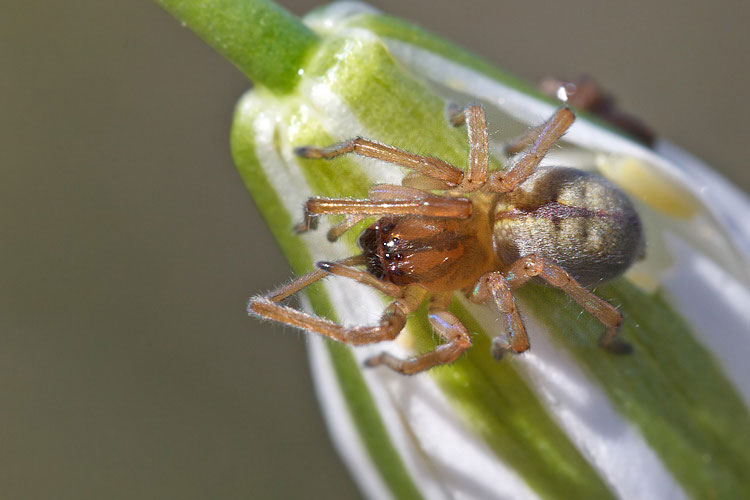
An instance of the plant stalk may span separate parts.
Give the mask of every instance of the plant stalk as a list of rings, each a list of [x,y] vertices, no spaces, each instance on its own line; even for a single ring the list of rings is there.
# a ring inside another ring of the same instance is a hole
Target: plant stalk
[[[298,72],[310,50],[317,45],[319,38],[295,16],[270,0],[156,0],[159,4],[216,50],[227,58],[255,84],[260,85],[277,94],[287,93],[294,88],[299,78]]]

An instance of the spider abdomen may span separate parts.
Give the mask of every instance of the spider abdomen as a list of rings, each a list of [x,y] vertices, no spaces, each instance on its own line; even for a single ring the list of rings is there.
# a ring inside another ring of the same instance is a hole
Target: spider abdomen
[[[587,285],[610,280],[622,274],[642,253],[644,244],[640,219],[633,205],[624,193],[601,176],[572,168],[555,167],[539,169],[515,191],[505,197],[496,209],[494,231],[498,255],[503,263],[510,263],[522,256],[536,254],[549,259],[561,266],[580,282]]]

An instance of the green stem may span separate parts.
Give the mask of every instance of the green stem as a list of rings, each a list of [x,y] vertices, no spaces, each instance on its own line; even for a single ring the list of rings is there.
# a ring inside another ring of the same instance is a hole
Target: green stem
[[[261,85],[277,93],[286,93],[293,89],[299,77],[298,73],[309,50],[318,43],[318,37],[295,16],[269,0],[155,0],[163,7],[229,60],[257,85]]]

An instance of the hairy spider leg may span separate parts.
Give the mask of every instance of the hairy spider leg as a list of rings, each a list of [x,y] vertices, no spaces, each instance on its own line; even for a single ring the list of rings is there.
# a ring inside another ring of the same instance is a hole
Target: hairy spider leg
[[[271,292],[266,297],[273,302],[279,302],[295,294],[310,285],[330,274],[319,268],[298,278],[290,283],[282,286]],[[342,265],[357,265],[363,263],[364,259],[362,255],[356,255],[342,260],[338,262]],[[252,304],[254,298],[250,300]]]
[[[346,215],[344,221],[331,227],[327,233],[327,238],[329,242],[335,242],[345,233],[367,217],[366,216],[360,215]],[[300,232],[304,232],[307,228],[304,223],[298,226],[297,229]]]
[[[446,197],[425,193],[423,197],[407,199],[382,199],[378,200],[368,199],[326,198],[315,197],[308,200],[305,206],[304,221],[295,228],[300,233],[317,227],[317,217],[324,215],[374,216],[397,215],[408,215],[428,217],[467,219],[472,215],[472,203],[467,199]]]
[[[460,183],[464,175],[462,170],[441,160],[431,157],[421,156],[370,140],[358,137],[348,141],[324,148],[318,148],[307,146],[296,148],[295,153],[301,157],[311,159],[331,159],[344,154],[353,153],[364,157],[378,159],[386,162],[405,167],[428,177],[438,180],[453,188]]]
[[[437,203],[442,203],[443,197],[418,189],[406,186],[387,184],[376,184],[369,189],[369,198],[374,201],[397,200],[423,200],[429,202],[434,198],[440,198]],[[346,215],[344,221],[332,227],[327,234],[327,239],[332,242],[336,241],[339,238],[347,231],[352,228],[357,224],[368,217],[367,215]],[[305,230],[307,227],[305,223],[299,225],[299,229]]]
[[[458,191],[467,192],[475,191],[480,188],[487,182],[489,166],[489,148],[486,116],[482,107],[477,105],[471,105],[464,108],[449,107],[449,120],[453,126],[467,125],[468,139],[470,149],[469,156],[469,169],[458,187]]]
[[[533,144],[538,138],[549,122],[545,122],[535,127],[529,129],[527,133],[515,138],[509,140],[503,144],[503,152],[508,156],[512,156],[519,153]]]
[[[567,107],[560,107],[550,119],[537,129],[533,130],[529,135],[534,137],[530,146],[519,160],[511,166],[508,170],[492,172],[488,182],[489,189],[494,192],[505,193],[512,192],[530,176],[554,144],[565,133],[575,120],[575,114]]]
[[[318,148],[307,146],[295,149],[295,153],[302,157],[312,159],[330,159],[348,153],[353,153],[364,157],[373,158],[412,169],[414,173],[406,176],[403,185],[426,189],[442,189],[457,188],[459,192],[470,192],[478,189],[486,183],[488,177],[489,161],[489,153],[486,117],[483,108],[476,104],[454,112],[455,116],[450,119],[455,126],[467,123],[470,149],[468,171],[464,171],[448,163],[433,157],[421,156],[370,140],[359,137],[325,148]]]
[[[599,320],[605,327],[605,331],[599,339],[599,345],[614,353],[619,354],[629,354],[633,348],[627,343],[617,337],[618,331],[623,319],[622,314],[613,306],[586,289],[561,267],[538,255],[527,255],[515,261],[505,273],[507,281],[512,289],[517,289],[533,277],[537,276],[551,285],[561,289],[587,311]]]
[[[370,358],[365,362],[366,366],[372,367],[380,365],[384,365],[399,373],[409,375],[424,371],[436,366],[452,363],[465,351],[472,345],[468,331],[456,316],[446,310],[452,296],[451,292],[433,296],[430,303],[428,319],[433,328],[446,342],[438,346],[435,350],[407,359],[401,359],[385,352]]]
[[[315,264],[318,268],[330,274],[348,278],[371,287],[386,295],[393,297],[401,297],[403,293],[402,287],[379,279],[371,274],[356,268],[348,266],[339,262],[320,261]],[[356,264],[365,264],[364,259]]]
[[[402,287],[380,280],[365,272],[349,266],[348,264],[361,264],[361,255],[338,262],[317,262],[318,269],[267,295],[251,298],[247,311],[262,318],[279,322],[328,337],[347,344],[360,345],[395,339],[405,326],[408,315],[417,309],[428,296],[428,291],[418,285],[409,285]],[[278,303],[329,274],[349,278],[371,287],[396,299],[387,306],[376,325],[345,327],[330,321]],[[446,310],[451,298],[451,292],[434,296],[430,304],[429,321],[433,328],[446,342],[432,351],[403,360],[386,353],[382,353],[367,360],[366,366],[384,365],[403,374],[414,374],[441,364],[449,364],[456,360],[471,344],[469,333],[456,317]]]
[[[472,302],[479,303],[494,301],[497,308],[505,317],[507,324],[507,335],[495,337],[492,344],[492,355],[499,360],[505,352],[521,353],[529,349],[529,342],[526,330],[517,308],[510,286],[502,272],[494,271],[481,276],[473,288],[466,295]]]
[[[278,303],[281,300],[330,274],[332,269],[338,274],[348,277],[346,272],[339,268],[331,267],[330,263],[323,263],[323,268],[302,277],[279,290],[272,292],[266,296],[260,296],[249,299],[248,312],[259,317],[291,325],[306,331],[317,333],[343,343],[354,345],[370,344],[396,338],[405,325],[408,314],[416,310],[426,297],[428,291],[418,286],[397,287],[398,295],[385,309],[376,325],[347,327]],[[375,287],[381,291],[391,291],[388,282],[384,286]],[[372,287],[371,282],[364,283]]]
[[[552,146],[567,130],[575,119],[574,113],[567,107],[558,108],[551,118],[541,125],[532,129],[525,135],[507,144],[504,148],[508,154],[513,154],[529,148],[519,161],[508,170],[489,173],[489,154],[487,126],[485,112],[481,106],[474,105],[463,108],[449,107],[449,120],[454,126],[467,125],[470,150],[469,161],[469,170],[458,187],[460,191],[469,192],[480,188],[489,182],[490,190],[496,192],[510,192],[516,189],[536,168]]]

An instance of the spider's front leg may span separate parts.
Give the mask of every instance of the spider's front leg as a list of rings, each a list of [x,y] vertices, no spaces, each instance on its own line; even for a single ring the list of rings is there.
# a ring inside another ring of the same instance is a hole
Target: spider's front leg
[[[569,107],[565,106],[558,109],[549,120],[540,126],[532,130],[525,136],[506,146],[506,150],[511,151],[520,150],[528,145],[528,148],[521,158],[506,171],[496,171],[491,174],[488,183],[489,188],[494,192],[505,193],[512,192],[530,176],[550,149],[562,136],[574,122],[575,116]]]
[[[405,325],[408,314],[417,309],[427,295],[426,291],[420,287],[409,286],[402,288],[388,283],[382,282],[362,271],[347,266],[351,259],[336,263],[318,263],[319,269],[299,278],[290,284],[267,295],[252,298],[248,305],[248,312],[259,317],[290,325],[306,331],[316,333],[349,345],[360,345],[395,339]],[[377,324],[365,326],[345,327],[324,318],[318,317],[279,303],[279,302],[331,273],[353,279],[397,298],[386,307]]]
[[[575,119],[574,113],[567,107],[560,107],[547,122],[531,130],[528,134],[506,145],[506,151],[510,154],[529,148],[526,152],[509,170],[489,173],[489,151],[486,118],[483,108],[477,104],[463,108],[453,107],[448,108],[449,120],[454,126],[467,125],[470,150],[468,171],[458,187],[458,191],[471,192],[487,184],[491,191],[504,193],[513,191],[528,178],[554,144],[567,130]]]
[[[486,117],[482,106],[475,105],[464,108],[454,108],[450,110],[451,115],[449,119],[454,126],[467,124],[470,149],[468,171],[464,171],[448,163],[433,157],[421,156],[367,139],[359,137],[325,148],[307,146],[296,148],[295,152],[298,156],[309,159],[332,159],[341,155],[351,153],[368,158],[372,158],[408,168],[413,171],[404,178],[403,185],[427,190],[456,188],[459,192],[470,192],[481,188],[488,180],[489,160],[489,150]]]
[[[352,153],[363,157],[377,159],[389,163],[409,168],[420,175],[438,182],[443,189],[457,186],[463,178],[463,171],[439,159],[425,156],[421,156],[370,140],[358,137],[348,141],[324,148],[319,148],[311,146],[296,147],[295,153],[302,158],[313,159],[331,159],[344,154]]]
[[[480,188],[487,182],[489,166],[489,149],[486,116],[482,107],[478,105],[471,105],[464,108],[450,107],[448,111],[451,124],[455,126],[467,125],[469,148],[470,146],[468,171],[458,187],[458,191],[469,192],[474,191]]]
[[[443,206],[445,198],[422,190],[411,187],[387,184],[377,184],[370,188],[369,193],[370,199],[377,202],[392,201],[421,200],[430,204],[439,206]],[[360,222],[369,216],[357,213],[346,215],[344,221],[334,226],[328,231],[327,236],[329,241],[334,242],[346,232]],[[467,207],[466,202],[448,202],[455,210],[448,215],[458,216],[461,217]],[[322,214],[312,214],[308,212],[309,208],[306,205],[305,221],[297,227],[299,232],[305,231],[312,222],[309,217],[316,217]]]
[[[316,228],[319,217],[326,215],[343,215],[348,218],[342,223],[332,228],[328,237],[334,240],[364,218],[374,216],[380,217],[390,215],[466,219],[472,216],[472,204],[468,199],[446,197],[402,186],[388,185],[376,185],[370,191],[370,199],[329,198],[317,197],[308,199],[305,205],[304,220],[295,228],[298,233]]]

